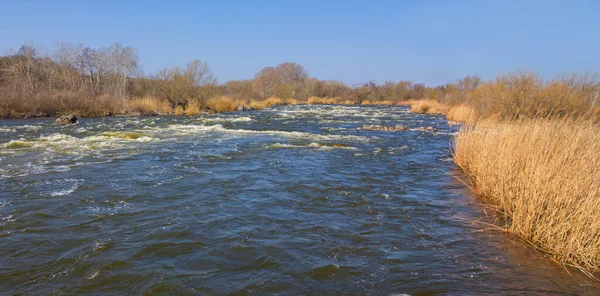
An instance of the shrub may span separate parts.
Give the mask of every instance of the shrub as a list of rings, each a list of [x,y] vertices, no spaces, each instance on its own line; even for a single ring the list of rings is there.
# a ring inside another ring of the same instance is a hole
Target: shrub
[[[175,115],[184,115],[185,113],[184,108],[180,105],[178,105],[175,109]]]
[[[229,97],[223,96],[219,96],[221,97],[214,97],[208,100],[207,102],[208,108],[217,112],[231,112],[236,111],[238,106],[240,102],[233,99]]]
[[[416,113],[431,114],[444,114],[448,111],[448,107],[434,100],[428,99],[426,100],[422,100],[412,101],[410,102],[411,106],[411,111]]]
[[[467,105],[461,104],[462,105],[454,106],[450,107],[447,112],[446,117],[449,121],[460,122],[471,124],[475,123],[477,119],[477,115],[474,109]]]
[[[200,114],[201,109],[200,104],[198,101],[194,100],[190,101],[189,101],[186,107],[185,113],[187,114],[185,115],[195,116],[199,114]]]
[[[142,98],[137,98],[126,101],[125,107],[128,111],[132,111],[145,113],[156,112],[169,113],[173,110],[170,105],[167,101],[163,101],[156,98],[148,97],[144,97]]]

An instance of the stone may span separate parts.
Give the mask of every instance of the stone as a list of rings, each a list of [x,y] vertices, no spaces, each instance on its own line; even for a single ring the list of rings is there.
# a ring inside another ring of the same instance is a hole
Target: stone
[[[429,132],[434,132],[435,130],[435,128],[430,126],[425,126],[427,127],[419,127],[414,130],[420,131]]]
[[[74,124],[76,123],[78,119],[75,115],[71,114],[69,115],[65,115],[60,117],[56,119],[56,123],[60,125],[67,125]]]
[[[255,108],[248,106],[238,106],[237,109],[237,111],[251,111],[255,110]]]
[[[400,124],[396,124],[398,125],[394,125],[396,126],[394,127],[396,131],[403,131],[409,129],[405,126]]]
[[[398,124],[394,126],[374,125],[364,125],[360,128],[363,130],[367,130],[386,131],[403,131],[408,129],[405,126]]]

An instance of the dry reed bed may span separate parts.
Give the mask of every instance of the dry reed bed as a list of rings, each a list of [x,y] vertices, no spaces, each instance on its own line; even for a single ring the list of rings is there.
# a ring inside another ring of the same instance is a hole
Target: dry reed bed
[[[424,100],[414,100],[410,101],[402,102],[403,105],[410,105],[411,108],[411,112],[425,114],[444,114],[448,111],[448,107],[442,104],[437,101],[430,99],[426,99]]]
[[[393,101],[389,100],[374,101],[370,101],[366,100],[368,101],[363,101],[362,100],[361,105],[383,105],[387,106],[392,105],[397,105],[397,103]]]
[[[537,248],[547,253],[557,262],[565,266],[574,266],[592,278],[600,266],[600,190],[600,128],[589,121],[557,120],[539,120],[503,122],[488,121],[480,122],[473,127],[466,127],[455,137],[454,160],[466,173],[473,182],[473,191],[498,212],[504,229],[530,243]]]
[[[449,121],[465,123],[470,124],[475,124],[478,118],[477,114],[475,110],[469,106],[463,104],[447,108],[446,117]]]
[[[143,113],[158,112],[165,113],[169,113],[173,111],[171,107],[168,102],[159,100],[155,98],[149,97],[144,97],[142,98],[137,98],[126,101],[125,105],[125,109],[129,111],[134,111]]]

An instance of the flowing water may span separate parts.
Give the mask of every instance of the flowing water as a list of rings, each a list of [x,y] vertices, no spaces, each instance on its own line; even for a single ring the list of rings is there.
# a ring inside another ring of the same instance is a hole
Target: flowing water
[[[126,117],[85,119],[73,126],[58,127],[49,119],[0,121],[0,295],[34,295],[122,295],[129,294],[160,295],[283,294],[406,295],[553,294],[600,294],[600,285],[578,273],[568,273],[525,244],[477,220],[486,212],[459,179],[460,173],[451,160],[450,150],[453,131],[442,117],[409,113],[405,107],[284,106],[266,110],[199,117]],[[410,130],[393,132],[359,130],[363,124],[405,124]]]

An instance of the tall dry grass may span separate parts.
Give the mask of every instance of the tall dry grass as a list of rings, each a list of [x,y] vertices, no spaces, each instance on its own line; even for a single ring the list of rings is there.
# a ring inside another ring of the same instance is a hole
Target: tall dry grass
[[[294,98],[286,98],[284,102],[284,104],[289,105],[296,105],[300,104],[300,101]]]
[[[455,139],[454,160],[466,173],[472,181],[475,193],[489,203],[503,219],[503,229],[525,240],[546,253],[563,266],[574,266],[590,276],[600,268],[600,186],[600,128],[588,120],[537,120],[498,122],[491,121],[479,122],[476,126],[462,129]]]
[[[33,93],[26,93],[4,89],[0,89],[0,117],[32,117],[55,116],[65,114],[74,114],[87,117],[100,116],[109,113],[117,114],[123,107],[123,100],[107,95],[96,96],[92,94],[84,92],[60,91],[52,91]]]
[[[144,97],[142,98],[136,98],[125,101],[125,105],[124,108],[129,111],[139,112],[146,113],[154,112],[169,113],[173,111],[170,105],[167,101],[163,101],[156,98],[148,97]]]
[[[224,96],[218,96],[220,97],[216,97],[210,98],[207,102],[208,109],[209,108],[217,112],[231,112],[236,111],[238,106],[246,104],[245,103],[245,101],[239,100]]]
[[[202,108],[201,107],[200,102],[196,100],[191,100],[193,101],[189,101],[187,105],[185,110],[185,114],[191,116],[195,116],[200,114]]]
[[[373,101],[370,101],[366,100],[361,102],[361,105],[395,105],[397,104],[393,101],[389,100]]]
[[[264,109],[269,107],[266,102],[266,100],[250,100],[250,102],[248,104],[251,108],[259,110]]]
[[[265,105],[268,107],[273,106],[280,105],[284,104],[283,100],[281,98],[275,97],[270,97],[265,100]]]
[[[505,75],[501,75],[493,80],[480,83],[474,86],[466,87],[463,83],[449,84],[444,89],[444,93],[438,96],[441,102],[451,106],[466,105],[474,109],[479,117],[487,117],[492,116],[502,120],[507,120],[529,118],[536,118],[593,117],[598,118],[598,114],[594,114],[594,109],[600,107],[600,75],[583,74],[585,75],[565,75],[549,80],[544,78],[533,72],[515,72]]]
[[[421,100],[410,101],[406,102],[411,105],[411,112],[425,114],[444,114],[447,112],[448,108],[446,105],[442,104],[435,100],[429,99]]]
[[[335,98],[321,97],[310,97],[306,100],[309,105],[323,104],[336,104],[336,100]]]
[[[178,116],[185,115],[185,110],[181,105],[177,105],[175,109],[174,114]]]
[[[450,121],[465,123],[470,124],[474,124],[477,120],[477,114],[475,110],[471,107],[463,104],[457,106],[453,106],[449,107],[446,114],[446,118]]]

